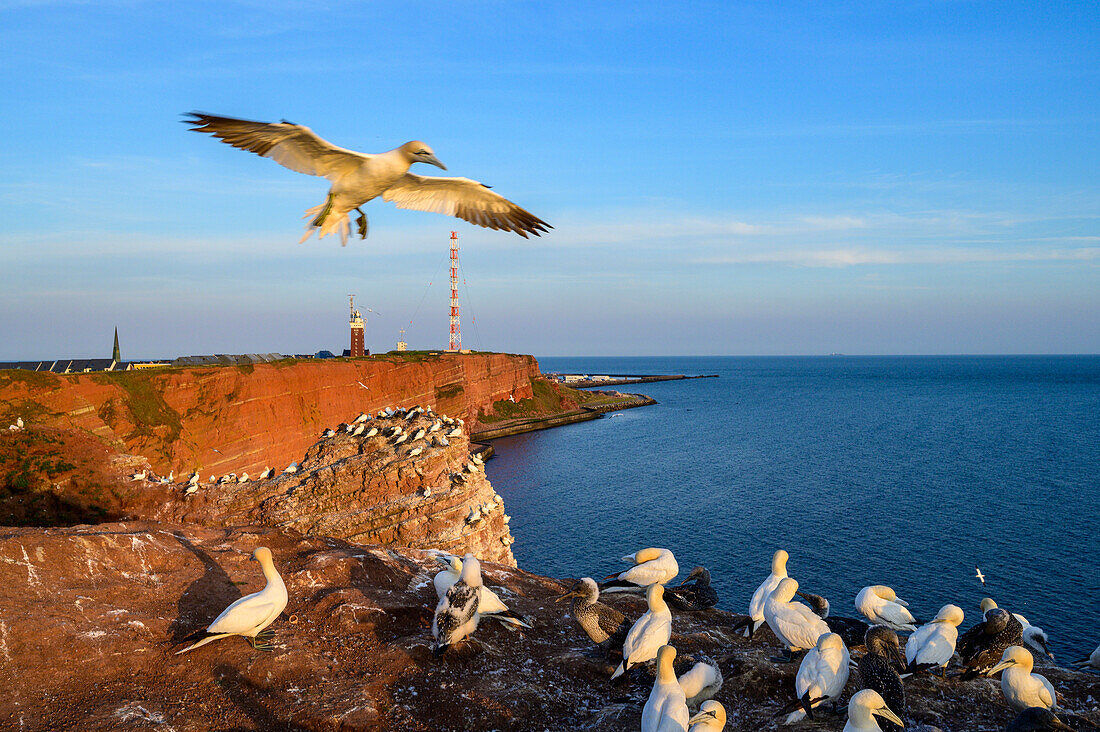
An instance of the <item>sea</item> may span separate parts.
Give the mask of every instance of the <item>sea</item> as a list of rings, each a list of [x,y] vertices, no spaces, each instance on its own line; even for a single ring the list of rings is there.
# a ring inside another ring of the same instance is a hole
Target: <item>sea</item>
[[[752,357],[540,358],[543,373],[718,375],[709,378],[615,387],[653,397],[659,404],[614,413],[593,421],[496,440],[486,471],[512,517],[513,551],[521,568],[558,578],[603,577],[626,567],[619,558],[650,545],[674,550],[683,576],[696,564],[709,568],[724,609],[745,613],[752,593],[769,572],[771,555],[780,547],[790,552],[788,570],[803,589],[829,598],[834,615],[855,616],[854,595],[867,584],[891,585],[921,621],[930,620],[942,605],[953,602],[965,611],[964,629],[981,619],[978,604],[986,595],[1045,630],[1058,663],[1087,656],[1100,642],[1100,356]]]

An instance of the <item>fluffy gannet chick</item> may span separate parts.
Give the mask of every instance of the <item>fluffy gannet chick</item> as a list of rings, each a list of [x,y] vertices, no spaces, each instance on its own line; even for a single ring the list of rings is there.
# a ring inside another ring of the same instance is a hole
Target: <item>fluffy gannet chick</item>
[[[1031,707],[1022,711],[1012,723],[1006,728],[1006,732],[1041,732],[1049,730],[1072,730],[1073,728],[1065,724],[1050,710],[1040,707]]]
[[[286,607],[288,600],[286,587],[274,565],[270,549],[260,546],[251,555],[260,565],[267,582],[263,590],[240,598],[227,607],[204,631],[200,631],[187,639],[199,638],[196,642],[177,652],[176,656],[221,638],[235,635],[244,636],[255,649],[267,650],[269,646],[257,643],[256,638],[266,638],[272,631],[264,631]]]
[[[882,625],[871,626],[866,634],[865,643],[868,652],[858,660],[858,672],[864,688],[868,688],[878,692],[890,709],[903,718],[907,712],[904,689],[897,668],[904,669],[905,665],[897,634],[894,630]],[[879,724],[885,732],[895,732],[903,727],[889,721],[884,721]]]
[[[971,678],[987,671],[999,662],[1005,649],[1020,643],[1022,636],[1022,625],[1010,612],[1000,608],[992,608],[986,611],[984,620],[968,630],[958,639],[956,649],[962,663],[967,668],[962,678]]]
[[[787,551],[780,549],[773,554],[770,574],[759,586],[755,591],[751,599],[749,609],[749,620],[744,632],[745,637],[751,637],[760,626],[765,623],[764,610],[765,602],[778,585],[781,580],[788,577],[786,566],[789,556]]]
[[[679,586],[673,587],[666,587],[665,596],[669,605],[676,609],[686,611],[701,611],[715,606],[719,599],[716,591],[711,585],[711,576],[708,570],[702,566],[696,566]],[[690,585],[686,584],[693,579],[696,581]]]
[[[608,575],[607,581],[600,584],[600,591],[605,592],[627,591],[643,589],[654,584],[663,585],[675,578],[679,570],[678,565],[672,552],[668,549],[656,548],[646,548],[631,555],[623,556],[622,561],[634,563],[631,568],[620,573]]]
[[[720,669],[716,663],[702,654],[696,654],[698,661],[686,672],[678,677],[678,681],[685,694],[686,700],[689,708],[695,708],[703,702],[712,698],[721,688],[724,680]]]
[[[896,631],[916,631],[916,620],[907,608],[907,603],[898,598],[894,590],[887,586],[881,585],[874,585],[863,588],[858,594],[855,600],[855,608],[873,624],[884,625]]]
[[[875,719],[876,715],[897,724],[903,725],[902,721],[886,704],[880,695],[872,689],[863,689],[852,696],[848,706],[848,720],[842,732],[881,732],[881,728]]]
[[[803,658],[795,679],[795,701],[784,708],[780,713],[799,706],[786,717],[785,724],[791,724],[808,716],[813,719],[812,708],[825,702],[837,700],[841,695],[848,680],[850,656],[841,637],[837,633],[826,632],[819,637],[815,646]]]
[[[656,657],[659,649],[668,643],[671,637],[671,614],[663,598],[663,586],[659,584],[651,584],[646,591],[648,610],[633,625],[627,633],[623,646],[623,659],[611,677],[612,681],[634,666],[645,663]]]
[[[698,713],[689,719],[689,732],[722,732],[726,722],[726,712],[721,703],[713,700],[707,700],[701,705]]]
[[[478,612],[482,618],[491,617],[506,623],[523,627],[530,629],[532,627],[522,616],[508,608],[495,593],[481,582]],[[447,568],[437,574],[432,580],[439,600],[442,601],[448,591],[460,578],[463,568],[463,562],[457,556],[436,556],[437,560],[443,563]]]
[[[786,646],[792,654],[798,651],[816,647],[819,636],[830,632],[828,625],[807,606],[798,602],[792,602],[798,587],[798,582],[789,577],[781,579],[778,585],[765,602],[763,612],[765,620],[780,642]]]
[[[599,595],[598,586],[592,578],[585,577],[576,581],[567,593],[557,598],[555,603],[572,598],[571,614],[578,624],[590,639],[605,652],[611,648],[621,646],[631,625],[623,614],[617,610],[598,601]]]
[[[831,631],[840,635],[847,648],[851,649],[862,647],[869,624],[857,618],[830,615],[830,602],[822,596],[800,590],[796,594],[809,603],[814,612],[826,622]]]
[[[947,666],[954,654],[958,638],[958,626],[964,621],[964,611],[957,606],[949,604],[942,607],[933,620],[919,628],[908,639],[905,648],[908,673],[918,673],[939,667],[945,677]]]
[[[1073,665],[1084,668],[1100,669],[1100,645],[1087,657],[1073,662]]]
[[[438,655],[442,655],[448,648],[470,635],[476,630],[480,618],[479,609],[480,590],[482,585],[480,563],[471,553],[467,553],[463,560],[463,567],[458,580],[448,590],[436,608],[432,626],[432,633],[436,643],[434,651]]]
[[[664,644],[657,651],[657,672],[655,681],[642,713],[641,728],[642,732],[687,732],[689,714],[684,692],[677,680],[673,667],[676,651],[672,646]],[[659,589],[661,585],[653,585]]]
[[[1053,708],[1057,706],[1056,693],[1051,682],[1041,675],[1031,673],[1033,666],[1033,658],[1030,652],[1019,646],[1011,646],[1004,651],[1001,662],[989,669],[988,676],[1002,670],[1001,685],[1005,700],[1018,711],[1033,707]]]

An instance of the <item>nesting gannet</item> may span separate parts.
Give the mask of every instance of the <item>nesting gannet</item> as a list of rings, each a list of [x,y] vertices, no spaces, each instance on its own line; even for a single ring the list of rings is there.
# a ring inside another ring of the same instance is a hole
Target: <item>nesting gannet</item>
[[[497,230],[513,231],[526,239],[529,233],[537,236],[551,228],[549,224],[472,179],[420,176],[407,171],[413,163],[427,163],[447,170],[426,144],[415,140],[382,154],[364,154],[338,147],[319,137],[307,127],[287,122],[266,123],[193,112],[184,121],[194,131],[207,133],[235,147],[267,157],[294,171],[327,178],[332,184],[325,203],[309,209],[305,215],[313,218],[302,241],[319,229],[319,238],[336,233],[345,245],[350,227],[350,212],[358,211],[357,225],[361,239],[367,236],[367,219],[360,206],[379,196],[401,208],[440,213],[458,217],[477,225]]]
[[[1021,712],[1011,724],[1006,728],[1006,732],[1041,732],[1049,730],[1072,730],[1073,728],[1064,723],[1051,710],[1041,707],[1029,707]]]
[[[462,432],[461,428],[454,428],[446,433],[445,436],[449,438],[458,437],[462,435]]]
[[[888,707],[883,699],[876,691],[869,689],[863,689],[852,696],[848,706],[848,720],[842,732],[881,732],[882,728],[878,724],[874,717],[880,717],[899,725],[904,725],[903,721]]]
[[[665,594],[667,603],[675,609],[686,611],[698,611],[708,609],[715,606],[718,601],[718,594],[711,584],[710,572],[701,566],[696,566],[678,587],[666,587]],[[691,585],[686,584],[692,579],[696,581]]]
[[[1021,642],[1022,636],[1022,625],[1013,615],[1004,609],[993,607],[986,611],[983,621],[966,631],[957,641],[956,650],[965,669],[964,678],[970,678],[987,671],[999,662],[1005,649]]]
[[[646,591],[648,610],[630,628],[623,644],[623,659],[611,677],[612,681],[634,666],[643,664],[656,657],[659,648],[667,644],[671,637],[671,614],[663,598],[663,585],[654,583],[649,586]]]
[[[270,467],[265,467],[265,470],[260,474],[259,479],[264,480],[270,478],[273,473],[273,469]]]
[[[695,654],[699,660],[686,672],[678,677],[678,681],[685,694],[687,704],[689,708],[696,708],[705,701],[714,697],[721,688],[724,680],[719,666],[712,660],[701,654]]]
[[[421,495],[425,498],[429,498],[432,494],[432,490],[430,486],[424,486],[421,491]]]
[[[20,430],[22,430],[25,428],[25,424],[23,419],[21,417],[17,417],[16,424],[15,422],[16,427]]]
[[[570,611],[572,616],[589,638],[606,653],[612,648],[621,646],[631,625],[623,614],[617,610],[598,601],[599,595],[598,586],[592,578],[585,577],[576,581],[567,593],[557,598],[555,603],[572,598]]]
[[[200,481],[200,475],[196,470],[190,477],[188,483],[190,485],[197,485]]]
[[[672,646],[665,644],[656,651],[657,665],[657,672],[655,681],[642,713],[641,728],[642,732],[687,732],[689,714],[684,692],[677,680],[673,667],[676,651]]]
[[[366,413],[362,413],[353,421],[360,424],[373,419],[370,415]]]
[[[393,443],[394,445],[398,445],[404,442],[408,439],[408,433],[403,433],[398,436]]]
[[[433,433],[441,429],[443,423],[439,420],[435,420],[429,427],[428,431]]]
[[[415,457],[423,452],[423,447],[416,447],[411,450],[407,453],[407,457]]]
[[[477,465],[471,461],[468,461],[465,466],[465,471],[472,473],[476,473],[480,470]]]
[[[869,624],[857,618],[830,615],[830,602],[822,596],[800,590],[796,594],[808,602],[813,611],[825,621],[831,631],[841,636],[847,648],[852,649],[862,647]]]
[[[295,474],[298,470],[298,463],[292,463],[286,467],[283,472],[286,473]]]
[[[1028,645],[1046,655],[1053,661],[1054,656],[1050,651],[1048,645],[1049,639],[1046,633],[1042,628],[1033,625],[1021,614],[1013,612],[1013,617],[1022,625],[1021,639],[1024,645]],[[999,606],[992,598],[986,597],[981,600],[980,607],[983,613]]]
[[[755,591],[750,602],[747,624],[744,631],[745,637],[751,637],[760,626],[765,622],[764,613],[764,605],[767,599],[778,585],[780,581],[788,576],[786,565],[790,555],[784,549],[779,549],[773,555],[770,574],[759,586]]]
[[[496,594],[482,582],[480,585],[478,613],[484,618],[491,617],[505,623],[528,628],[533,628],[524,617],[507,607]],[[447,567],[433,578],[433,584],[440,601],[444,598],[447,592],[460,578],[464,565],[462,560],[455,556],[445,555],[437,555],[436,559]]]
[[[449,446],[449,440],[445,437],[441,437],[443,438],[439,438],[439,445],[442,446]]]
[[[146,480],[148,475],[148,471],[142,471],[140,472],[136,472],[131,475],[131,480],[136,481],[142,481]]]
[[[287,605],[288,597],[285,585],[273,563],[271,551],[265,547],[257,547],[251,555],[260,565],[267,582],[263,590],[243,597],[232,603],[204,630],[186,639],[199,638],[196,642],[177,652],[177,656],[218,639],[234,635],[244,636],[254,648],[265,650],[268,646],[257,643],[257,638],[267,637],[271,631],[264,631],[279,615]]]
[[[647,548],[623,557],[621,561],[634,563],[631,568],[620,573],[608,575],[605,582],[600,584],[600,590],[605,593],[610,592],[638,590],[654,584],[663,585],[673,579],[678,573],[679,569],[673,553],[669,549],[655,548]]]
[[[188,485],[184,492],[184,495],[192,495],[198,491],[198,483],[194,484],[188,484]]]
[[[907,713],[904,689],[897,669],[905,669],[905,662],[899,644],[897,632],[885,626],[877,625],[871,627],[867,632],[865,640],[867,651],[858,661],[859,674],[864,687],[877,691],[892,711],[903,719]],[[890,721],[884,721],[880,725],[885,732],[900,730],[902,726]]]
[[[418,440],[422,438],[426,433],[426,428],[419,428],[414,434],[411,439],[414,440]]]
[[[466,476],[461,473],[458,472],[450,474],[451,481],[459,484],[463,484],[467,482]]]
[[[476,464],[480,466],[484,465],[484,459],[477,453],[471,453],[471,460]]]
[[[726,713],[722,704],[713,700],[709,700],[702,703],[699,712],[689,719],[689,732],[722,732],[726,722]]]
[[[1019,711],[1032,707],[1043,707],[1049,709],[1057,706],[1057,697],[1053,685],[1044,676],[1031,673],[1033,666],[1033,658],[1031,653],[1020,646],[1011,646],[1004,651],[1000,662],[991,668],[986,674],[990,676],[1002,670],[1001,683],[1002,691],[1007,702]]]
[[[351,432],[352,436],[360,436],[365,432],[367,428],[365,423],[360,423],[355,425]]]
[[[1086,668],[1100,669],[1100,645],[1088,657],[1072,662],[1076,666]]]
[[[367,431],[364,435],[365,438],[369,438],[374,436],[378,434],[378,427],[373,427]]]
[[[464,558],[459,580],[450,587],[436,608],[432,626],[432,634],[436,641],[435,653],[440,656],[450,647],[476,631],[480,616],[478,611],[482,581],[480,570],[480,563],[471,553],[467,553]]]
[[[815,647],[820,636],[830,632],[828,625],[808,607],[798,602],[792,602],[798,587],[798,582],[791,578],[783,578],[764,603],[763,615],[765,620],[780,642],[785,645],[792,654],[798,651]]]
[[[482,516],[480,506],[471,507],[470,512],[466,519],[466,524],[473,524],[478,522],[482,520]]]
[[[863,588],[858,594],[855,600],[855,606],[859,612],[869,619],[872,624],[885,625],[897,631],[916,631],[915,619],[907,608],[907,603],[898,598],[894,590],[887,586],[881,585],[874,585]]]
[[[237,478],[237,483],[245,483],[249,482],[249,475],[246,471]]]
[[[905,649],[908,673],[916,673],[941,668],[942,675],[946,676],[946,667],[954,654],[958,637],[958,627],[964,619],[962,608],[949,604],[942,607],[932,621],[922,626],[908,638]]]
[[[783,708],[780,713],[791,711],[784,722],[791,725],[807,716],[813,719],[812,709],[825,702],[838,700],[848,680],[850,656],[841,637],[838,634],[827,632],[820,635],[814,647],[810,649],[802,660],[795,678],[795,701]]]
[[[322,438],[329,438],[335,435],[337,433],[331,428],[326,428],[322,434]]]

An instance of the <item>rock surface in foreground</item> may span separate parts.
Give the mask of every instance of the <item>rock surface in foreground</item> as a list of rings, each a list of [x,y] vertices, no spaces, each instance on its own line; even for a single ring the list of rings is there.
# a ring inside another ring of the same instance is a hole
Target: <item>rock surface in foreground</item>
[[[233,529],[129,523],[59,529],[0,529],[0,675],[6,686],[0,701],[0,727],[27,730],[359,730],[637,730],[649,683],[609,686],[609,666],[586,655],[591,646],[554,598],[565,584],[500,565],[483,564],[485,581],[514,609],[534,619],[535,630],[517,632],[485,620],[471,642],[438,659],[430,653],[430,623],[436,597],[430,580],[440,566],[428,552],[357,545],[270,528]],[[731,632],[737,616],[719,610],[696,615],[675,614],[673,642],[683,656],[702,651],[718,661],[727,682],[717,697],[731,714],[727,730],[774,729],[772,715],[789,697],[796,665],[778,666],[767,659],[779,649],[766,631],[750,643]],[[235,598],[260,589],[264,580],[249,554],[259,544],[270,547],[291,596],[286,612],[274,625],[274,652],[256,652],[241,638],[224,639],[182,656],[173,655],[184,635],[203,626]],[[948,732],[1001,730],[1013,714],[1002,703],[996,680],[941,683],[924,677],[906,684],[914,730],[930,724]],[[1100,677],[1043,667],[1071,708],[1099,720]],[[788,729],[841,730],[843,721],[825,714],[822,721],[804,723]],[[639,598],[608,599],[633,617],[644,610]]]

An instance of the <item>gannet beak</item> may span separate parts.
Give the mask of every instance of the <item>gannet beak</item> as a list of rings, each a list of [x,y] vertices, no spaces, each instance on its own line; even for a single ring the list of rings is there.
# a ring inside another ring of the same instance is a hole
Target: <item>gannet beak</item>
[[[1003,661],[999,663],[989,670],[986,674],[988,676],[993,676],[999,671],[1003,670],[1015,665],[1014,661],[1008,660],[1010,661]]]
[[[1054,660],[1054,653],[1050,652],[1048,648],[1044,642],[1040,641],[1040,644],[1047,656],[1052,660]]]
[[[619,573],[613,573],[608,575],[603,579],[605,580],[609,580],[618,577]]]
[[[570,598],[580,596],[575,592],[569,592],[560,596],[555,599],[555,603],[563,601]]]
[[[905,726],[904,722],[888,707],[885,706],[873,712],[875,715],[880,716],[904,728]]]
[[[444,170],[447,170],[446,166],[441,162],[433,155],[426,155],[421,158],[420,162],[422,162],[434,165]]]
[[[689,727],[697,722],[707,719],[717,719],[717,714],[713,711],[708,711],[706,712],[699,712],[688,720]]]
[[[904,607],[908,607],[908,603],[900,598],[896,598],[895,601],[898,604]]]

